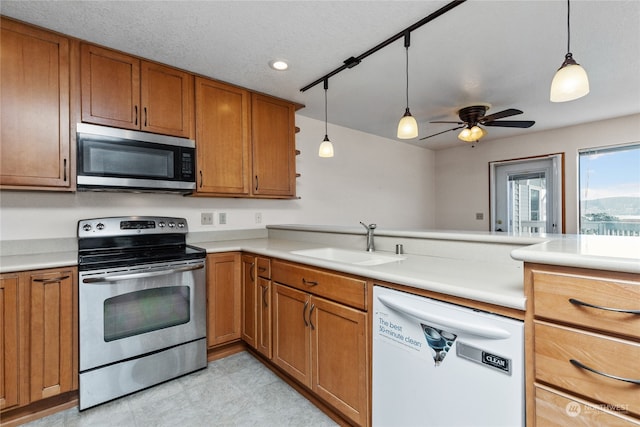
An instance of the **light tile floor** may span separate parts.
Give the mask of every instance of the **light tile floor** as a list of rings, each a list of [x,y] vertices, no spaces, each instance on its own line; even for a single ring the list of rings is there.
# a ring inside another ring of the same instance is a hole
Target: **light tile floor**
[[[30,427],[68,427],[83,426],[153,427],[242,426],[260,427],[273,426],[336,426],[334,422],[246,351],[209,363],[206,369],[105,404],[79,412],[77,408],[72,408],[26,424]]]

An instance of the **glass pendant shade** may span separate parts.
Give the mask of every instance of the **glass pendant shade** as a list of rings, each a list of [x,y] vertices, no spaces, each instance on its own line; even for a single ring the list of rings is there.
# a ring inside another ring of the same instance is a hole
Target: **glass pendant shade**
[[[400,139],[407,139],[416,138],[418,135],[418,128],[416,119],[412,116],[408,107],[405,112],[398,125],[397,136]]]
[[[334,156],[334,151],[333,146],[326,133],[324,139],[319,148],[319,154],[318,152],[319,157],[329,158]]]
[[[466,142],[476,142],[487,134],[485,130],[476,125],[472,126],[474,127],[468,128],[468,127],[462,130],[458,136],[459,139]]]
[[[564,102],[574,100],[589,94],[589,83],[587,73],[572,57],[572,53],[567,53],[565,60],[560,68],[556,73],[552,81],[550,93],[550,102]]]

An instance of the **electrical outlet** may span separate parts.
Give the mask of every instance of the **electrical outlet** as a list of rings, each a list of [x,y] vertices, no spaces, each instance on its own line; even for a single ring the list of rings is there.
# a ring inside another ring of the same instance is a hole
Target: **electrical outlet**
[[[256,214],[255,212],[255,222],[256,224],[260,224],[262,221],[262,214],[261,212],[257,212]]]
[[[205,212],[201,213],[201,225],[213,225],[213,213],[209,212]]]
[[[483,220],[484,218],[484,214],[482,213],[477,213],[475,214],[476,220]]]
[[[221,226],[222,225],[227,223],[227,214],[223,212],[222,212],[218,214],[218,222]]]

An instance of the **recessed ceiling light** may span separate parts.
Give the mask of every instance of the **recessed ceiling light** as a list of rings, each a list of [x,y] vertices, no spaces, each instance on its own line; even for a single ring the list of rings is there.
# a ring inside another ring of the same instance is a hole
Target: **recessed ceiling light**
[[[269,62],[270,67],[275,70],[279,71],[283,71],[288,69],[288,63],[283,60],[273,60]]]

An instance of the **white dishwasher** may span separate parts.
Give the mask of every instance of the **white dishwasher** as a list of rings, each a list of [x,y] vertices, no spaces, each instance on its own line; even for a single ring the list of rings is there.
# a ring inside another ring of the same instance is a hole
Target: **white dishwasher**
[[[524,325],[521,321],[374,285],[373,322],[373,376],[372,421],[374,427],[404,427],[435,426],[440,427],[525,426],[524,379]]]

